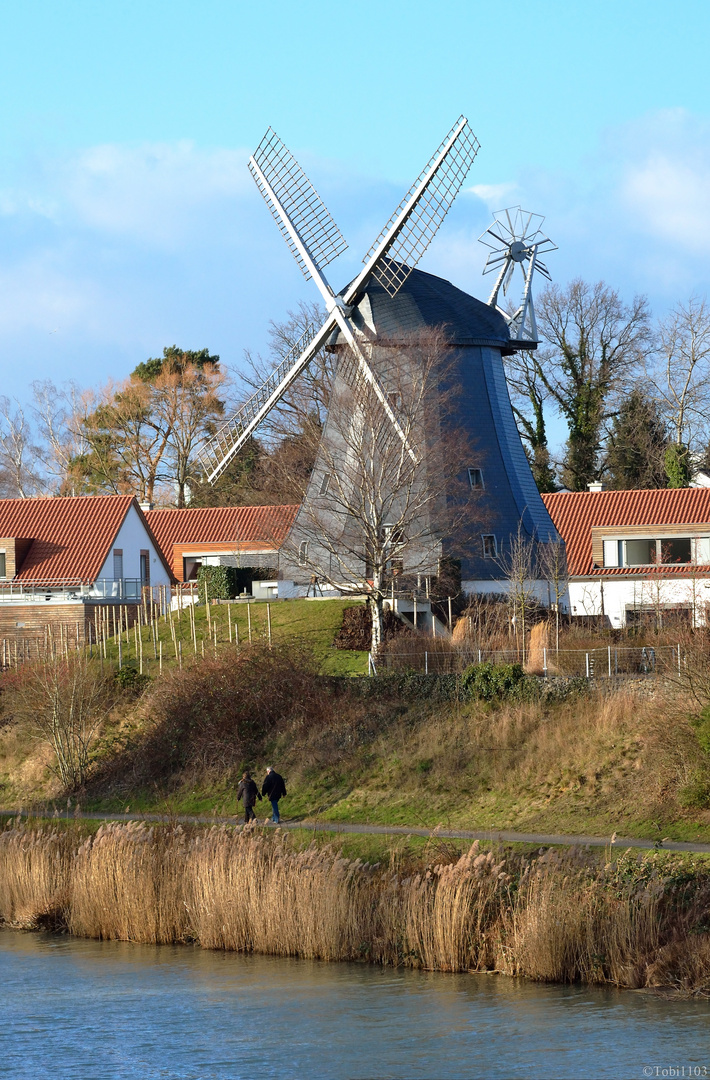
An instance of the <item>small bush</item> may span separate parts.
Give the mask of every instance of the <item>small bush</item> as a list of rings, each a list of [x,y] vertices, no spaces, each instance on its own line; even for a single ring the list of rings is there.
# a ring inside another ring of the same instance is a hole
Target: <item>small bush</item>
[[[528,681],[521,665],[517,663],[498,665],[488,662],[468,667],[462,677],[462,685],[465,692],[469,695],[487,701],[511,697],[521,697]]]
[[[710,808],[710,777],[706,774],[697,771],[689,783],[680,789],[678,797],[681,805],[687,809],[706,809]]]
[[[135,666],[131,665],[127,665],[117,670],[114,676],[114,680],[116,684],[121,690],[130,695],[138,697],[143,693],[151,681],[151,677],[146,674],[141,674]]]
[[[208,599],[232,599],[238,595],[238,568],[227,566],[201,566],[197,575],[199,602],[204,603],[206,586]]]

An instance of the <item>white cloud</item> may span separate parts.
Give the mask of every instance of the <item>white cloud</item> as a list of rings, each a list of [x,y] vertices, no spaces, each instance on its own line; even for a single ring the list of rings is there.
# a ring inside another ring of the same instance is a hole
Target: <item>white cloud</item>
[[[517,183],[512,182],[493,184],[477,184],[464,189],[464,193],[471,193],[484,202],[490,211],[494,213],[503,208],[516,204],[519,200],[519,189]]]

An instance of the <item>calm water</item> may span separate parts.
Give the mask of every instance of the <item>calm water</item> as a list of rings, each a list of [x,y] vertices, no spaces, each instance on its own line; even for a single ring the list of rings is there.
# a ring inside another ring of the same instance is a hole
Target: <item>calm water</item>
[[[665,1069],[686,1067],[685,1075],[710,1076],[710,1004],[701,1002],[663,1001],[644,994],[541,986],[491,976],[454,976],[207,952],[196,948],[134,946],[0,931],[0,1077],[66,1080],[230,1080],[234,1078],[440,1078],[491,1077],[558,1078],[674,1076]]]

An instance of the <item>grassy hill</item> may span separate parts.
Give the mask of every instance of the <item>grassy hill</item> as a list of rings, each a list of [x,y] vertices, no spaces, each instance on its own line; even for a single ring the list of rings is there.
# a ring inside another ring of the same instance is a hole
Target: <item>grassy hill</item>
[[[321,674],[338,675],[358,675],[367,673],[367,652],[334,649],[333,642],[342,622],[343,610],[360,601],[350,599],[295,599],[268,603],[263,601],[224,603],[210,606],[209,614],[204,604],[194,607],[194,633],[189,606],[156,619],[155,648],[151,626],[134,627],[122,633],[121,656],[123,663],[137,666],[142,651],[143,672],[153,676],[159,673],[159,644],[162,644],[163,669],[167,669],[178,663],[177,643],[181,645],[183,662],[205,655],[212,655],[223,646],[261,642],[268,638],[268,621],[270,616],[272,641],[276,643],[296,639],[312,653]],[[117,639],[112,635],[107,644],[107,659],[114,664],[118,664],[119,652]]]
[[[119,694],[101,732],[87,786],[77,797],[86,809],[237,813],[235,782],[246,765],[259,776],[268,762],[285,775],[290,793],[282,808],[288,818],[473,828],[630,835],[710,841],[710,756],[700,743],[688,703],[664,693],[660,682],[655,695],[580,693],[565,699],[504,697],[489,702],[461,694],[457,700],[427,697],[420,680],[416,694],[407,681],[325,680],[319,674],[357,670],[364,657],[331,649],[344,601],[296,601],[271,608],[273,649],[256,637],[263,632],[265,604],[252,609],[252,645],[217,644],[217,657],[209,643],[204,609],[197,612],[198,657],[185,655],[182,671],[165,657],[162,677],[151,660],[153,677],[140,697],[127,691]],[[51,770],[52,750],[33,736],[32,724],[12,718],[12,689],[8,688],[0,733],[0,804],[5,808],[38,806],[67,798]],[[243,639],[247,612],[233,610]],[[173,643],[161,623],[161,640]]]

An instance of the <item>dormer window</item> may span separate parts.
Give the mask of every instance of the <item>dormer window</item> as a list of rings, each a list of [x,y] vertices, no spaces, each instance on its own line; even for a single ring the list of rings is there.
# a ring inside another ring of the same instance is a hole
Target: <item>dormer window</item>
[[[608,567],[635,567],[704,564],[710,552],[710,545],[705,537],[686,537],[643,538],[632,537],[621,539],[603,539],[603,566]]]

